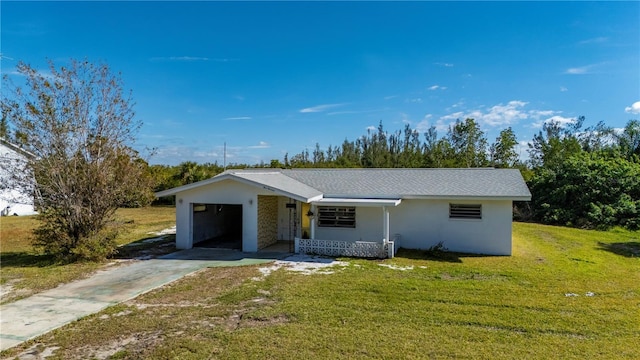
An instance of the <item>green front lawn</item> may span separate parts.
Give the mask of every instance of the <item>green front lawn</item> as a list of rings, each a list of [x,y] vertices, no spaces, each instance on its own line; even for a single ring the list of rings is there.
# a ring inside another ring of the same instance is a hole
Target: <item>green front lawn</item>
[[[61,264],[56,262],[51,258],[40,254],[33,250],[31,243],[31,232],[37,225],[36,216],[15,217],[0,217],[0,283],[3,288],[2,303],[13,301],[56,286],[61,283],[65,283],[85,277],[106,264],[105,262],[85,262],[70,264]],[[123,225],[116,242],[122,245],[152,237],[149,233],[165,229],[175,224],[175,207],[149,207],[134,209],[119,209],[116,214],[116,220]]]
[[[333,274],[302,275],[281,269],[266,276],[260,275],[259,267],[219,268],[208,269],[64,327],[2,355],[16,355],[33,345],[40,351],[57,347],[52,358],[66,359],[110,356],[123,359],[151,358],[222,359],[335,359],[508,358],[545,359],[640,358],[640,233],[620,230],[597,232],[531,224],[515,223],[514,228],[514,254],[510,257],[474,256],[403,251],[394,259],[385,261],[348,259],[348,267],[335,267]],[[393,265],[395,269],[379,265]]]

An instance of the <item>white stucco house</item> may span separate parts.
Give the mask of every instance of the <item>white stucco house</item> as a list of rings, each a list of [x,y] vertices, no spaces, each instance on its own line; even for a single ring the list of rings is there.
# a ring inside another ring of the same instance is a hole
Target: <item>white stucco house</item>
[[[28,158],[34,155],[9,142],[0,137],[0,216],[17,215],[31,215],[36,214],[34,207],[34,197],[32,189],[32,179],[29,175],[14,177],[15,173],[23,173],[25,168],[24,166]]]
[[[228,170],[210,179],[156,193],[157,197],[176,195],[176,246],[181,249],[189,249],[201,243],[214,244],[239,249],[246,252],[256,252],[280,241],[288,241],[295,252],[335,255],[375,257],[392,257],[398,248],[427,249],[440,243],[451,251],[498,255],[510,255],[512,251],[512,201],[530,201],[531,195],[519,171],[514,169],[466,168],[462,169],[262,169]]]

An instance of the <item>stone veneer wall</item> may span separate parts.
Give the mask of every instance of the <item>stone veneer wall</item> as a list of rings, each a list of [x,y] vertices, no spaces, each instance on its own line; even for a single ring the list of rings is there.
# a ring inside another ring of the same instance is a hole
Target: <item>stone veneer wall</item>
[[[278,206],[278,196],[272,196],[258,195],[258,205],[257,209],[258,215],[258,251],[277,242]]]

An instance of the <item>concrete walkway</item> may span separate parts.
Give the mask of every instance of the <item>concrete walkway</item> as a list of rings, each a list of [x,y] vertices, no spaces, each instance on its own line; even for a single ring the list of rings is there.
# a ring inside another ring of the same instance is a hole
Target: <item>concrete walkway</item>
[[[177,252],[155,259],[133,262],[129,264],[99,271],[89,278],[62,285],[55,288],[15,302],[0,306],[0,350],[5,350],[83,317],[97,312],[107,307],[130,299],[201,269],[208,267],[221,267],[260,264],[283,258],[291,254],[276,252],[245,253],[231,250],[197,248]]]

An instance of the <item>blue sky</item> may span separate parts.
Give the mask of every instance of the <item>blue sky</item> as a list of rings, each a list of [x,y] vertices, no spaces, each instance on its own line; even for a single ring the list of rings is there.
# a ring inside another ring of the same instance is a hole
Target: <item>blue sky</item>
[[[138,119],[144,122],[136,147],[158,148],[150,163],[176,164],[182,161],[223,162],[223,144],[227,142],[227,162],[255,164],[294,155],[319,143],[322,148],[358,138],[381,121],[388,131],[400,130],[407,123],[421,131],[435,124],[441,136],[455,119],[475,118],[492,142],[503,127],[512,126],[523,145],[551,118],[565,122],[584,114],[588,126],[602,120],[612,127],[622,127],[630,119],[640,119],[640,2],[446,2],[279,2],[239,3],[209,2],[1,2],[1,72],[11,75],[19,59],[45,71],[47,57],[62,66],[72,57],[108,63],[114,71],[121,71],[126,88],[133,91]]]

